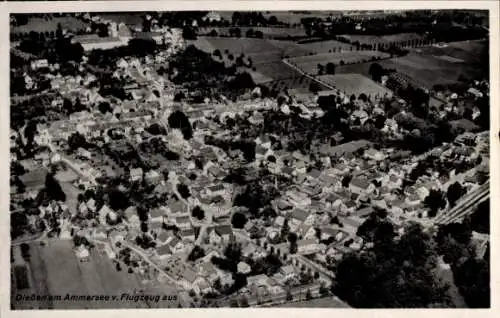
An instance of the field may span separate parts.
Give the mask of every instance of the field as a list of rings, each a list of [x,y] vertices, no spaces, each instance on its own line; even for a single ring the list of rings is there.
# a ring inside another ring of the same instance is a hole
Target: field
[[[385,68],[395,69],[399,72],[403,73],[411,77],[417,82],[430,89],[434,84],[452,84],[457,82],[460,75],[469,76],[476,76],[479,70],[472,66],[474,65],[450,62],[430,55],[418,54],[409,54],[405,56],[388,60],[380,61],[380,64]]]
[[[100,13],[99,15],[104,19],[110,20],[113,21],[117,23],[123,23],[129,26],[136,27],[141,27],[143,19],[141,15],[136,13],[129,13],[121,12],[119,13]]]
[[[325,65],[330,62],[338,66],[342,60],[345,64],[353,63],[357,63],[365,61],[369,61],[374,58],[388,58],[388,54],[376,51],[354,51],[352,52],[339,52],[328,54],[321,54],[310,56],[306,56],[293,58],[289,59],[290,63],[295,65],[301,69],[305,72],[309,74],[317,74],[318,70],[317,65],[320,64]]]
[[[443,47],[430,46],[423,48],[416,49],[412,49],[414,52],[422,54],[431,55],[452,62],[460,63],[461,62],[474,63],[481,62],[481,57],[483,52],[486,48],[486,44],[485,41],[462,41],[460,42],[454,42],[448,43]]]
[[[262,32],[264,37],[288,37],[286,36],[295,37],[301,37],[306,36],[305,29],[301,27],[290,27],[292,28],[284,27],[238,27],[241,31],[241,36],[244,37],[247,31],[251,29],[254,31],[258,31]],[[205,28],[200,28],[199,33],[200,35],[209,34],[213,30],[215,30],[219,36],[229,36],[230,34],[229,30],[232,28],[228,27],[207,27]]]
[[[414,33],[399,33],[401,34],[387,35],[382,36],[368,35],[340,35],[343,37],[348,39],[353,42],[357,41],[361,44],[367,44],[386,43],[406,41],[416,39],[421,39],[424,37]]]
[[[299,46],[304,48],[304,50],[313,51],[311,52],[319,54],[326,53],[331,53],[330,51],[334,49],[338,51],[350,50],[351,46],[350,44],[344,43],[334,40],[330,40],[326,41],[322,41],[300,44],[298,44]]]
[[[63,296],[67,294],[74,295],[102,295],[119,296],[123,293],[132,293],[143,287],[135,274],[128,274],[126,270],[118,272],[112,262],[103,252],[95,250],[91,251],[91,256],[89,262],[80,262],[76,257],[72,249],[72,241],[50,241],[46,246],[31,244],[31,251],[30,267],[32,274],[31,294],[44,295]],[[125,302],[115,303],[111,301],[107,302],[65,301],[54,301],[41,304],[34,304],[30,302],[20,302],[14,305],[25,307],[27,306],[47,308],[66,309],[103,308],[111,308],[122,307],[127,308],[148,307],[144,303]]]
[[[242,52],[246,56],[252,58],[254,65],[259,63],[280,60],[285,56],[296,56],[307,55],[310,51],[290,41],[268,40],[264,39],[242,38],[230,38],[208,37],[198,37],[197,40],[192,41],[188,41],[188,44],[194,44],[197,48],[211,54],[215,49],[219,49],[223,55],[226,50],[235,56],[239,56]]]
[[[291,24],[300,24],[301,19],[314,17],[315,18],[325,18],[331,16],[335,16],[339,15],[339,12],[318,11],[306,12],[282,11],[271,11],[263,14],[266,17],[275,16],[278,21]]]
[[[383,96],[387,94],[392,97],[392,92],[388,89],[381,85],[362,75],[358,74],[343,74],[339,75],[326,75],[318,76],[318,78],[328,84],[333,86],[337,89],[344,91],[349,95],[354,94],[357,98],[362,92],[368,96],[374,96],[376,95]]]
[[[56,31],[59,23],[61,24],[62,28],[74,31],[86,29],[87,24],[76,18],[72,17],[53,17],[49,19],[40,18],[36,17],[31,17],[28,23],[24,25],[19,26],[15,26],[11,28],[11,33],[28,33],[32,31],[39,32],[47,32]]]

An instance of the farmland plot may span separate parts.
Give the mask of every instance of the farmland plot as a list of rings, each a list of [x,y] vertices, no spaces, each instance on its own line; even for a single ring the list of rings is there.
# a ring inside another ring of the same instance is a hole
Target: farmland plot
[[[15,26],[11,28],[11,33],[28,33],[32,31],[39,32],[55,32],[57,29],[59,23],[63,29],[67,29],[73,31],[85,30],[88,25],[82,21],[76,18],[72,17],[52,17],[47,19],[35,17],[31,17],[27,24],[19,26]]]
[[[386,96],[384,95],[392,96],[392,91],[385,87],[360,74],[342,74],[338,75],[326,75],[318,76],[318,79],[328,84],[333,86],[337,89],[344,92],[349,95],[354,94],[357,98],[362,92],[368,96]]]
[[[328,63],[333,63],[337,66],[339,66],[342,60],[346,64],[363,62],[367,62],[373,59],[378,58],[386,58],[389,56],[388,54],[376,51],[354,51],[352,52],[340,52],[329,54],[319,54],[317,55],[300,57],[289,59],[290,63],[295,65],[301,69],[305,72],[311,74],[317,74],[318,70],[317,65],[320,64],[324,65]]]
[[[424,37],[415,33],[399,33],[401,34],[387,35],[382,36],[370,35],[340,35],[343,37],[353,42],[357,41],[361,44],[375,44],[380,43],[384,44],[394,42],[400,42],[404,41],[413,40],[423,39]]]
[[[384,68],[395,69],[415,79],[416,82],[420,83],[429,89],[436,84],[449,84],[456,83],[460,75],[471,76],[475,76],[478,71],[473,65],[468,65],[454,62],[450,62],[438,57],[431,56],[431,55],[410,54],[406,56],[382,61],[379,62]]]
[[[93,250],[89,262],[80,262],[76,257],[72,248],[72,241],[57,240],[50,242],[44,247],[32,244],[31,248],[32,254],[30,262],[30,267],[33,273],[33,286],[37,295],[60,295],[64,297],[66,294],[75,295],[100,295],[119,296],[126,292],[131,293],[135,290],[139,290],[141,286],[136,275],[127,273],[126,268],[119,272],[115,268],[111,260],[103,253]],[[56,309],[63,309],[106,308],[117,307],[117,303],[96,301],[92,302],[82,301],[54,301],[50,304],[45,304],[43,308],[50,306]],[[146,307],[144,303],[122,302],[119,306],[127,308]]]
[[[321,41],[301,44],[297,44],[305,50],[310,51],[317,54],[330,53],[334,50],[339,51],[350,51],[351,45],[334,40],[330,40],[326,41]]]
[[[246,34],[249,30],[258,31],[262,32],[265,38],[269,38],[294,37],[302,37],[306,35],[305,29],[301,27],[239,27],[242,37],[246,36]],[[229,30],[233,27],[207,27],[199,29],[199,33],[203,35],[207,35],[214,30],[216,31],[218,36],[229,36],[231,35]]]

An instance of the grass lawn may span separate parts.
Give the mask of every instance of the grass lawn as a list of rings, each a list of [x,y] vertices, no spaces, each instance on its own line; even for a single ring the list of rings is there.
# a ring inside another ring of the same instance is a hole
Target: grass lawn
[[[386,94],[392,97],[392,92],[387,88],[360,74],[340,74],[338,75],[326,75],[318,76],[318,78],[327,83],[342,91],[344,91],[349,95],[353,94],[357,97],[362,93],[373,96],[377,95],[382,96]]]

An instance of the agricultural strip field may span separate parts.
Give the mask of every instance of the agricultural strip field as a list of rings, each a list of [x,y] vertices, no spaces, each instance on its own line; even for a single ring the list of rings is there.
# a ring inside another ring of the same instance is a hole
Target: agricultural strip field
[[[74,295],[101,295],[118,296],[122,293],[132,293],[143,287],[135,274],[128,274],[126,268],[118,272],[112,262],[105,253],[94,249],[88,262],[80,262],[76,257],[72,248],[72,241],[54,240],[43,246],[32,244],[31,249],[30,269],[32,270],[34,293],[38,295],[59,295],[63,297],[67,294]],[[85,301],[54,301],[50,304],[45,304],[42,308],[67,309],[104,308],[146,308],[148,304],[122,301],[118,303],[112,301],[108,302],[100,301],[89,302]]]
[[[24,25],[16,26],[11,28],[11,33],[28,33],[32,31],[39,32],[55,32],[59,23],[63,29],[67,29],[73,31],[84,30],[88,25],[82,21],[76,18],[72,17],[53,17],[49,19],[40,18],[36,17],[30,17],[28,23]]]
[[[319,11],[305,12],[283,11],[271,11],[262,14],[268,18],[272,16],[276,17],[278,21],[285,23],[294,24],[301,24],[301,19],[306,18],[326,18],[330,16],[337,16],[341,13],[337,12]]]
[[[350,50],[351,46],[350,44],[344,43],[334,40],[329,40],[325,41],[321,41],[299,44],[297,44],[305,50],[310,51],[317,54],[327,53],[331,53],[331,51],[335,49],[337,51],[345,51]]]
[[[295,65],[301,69],[305,72],[309,74],[317,74],[318,70],[317,65],[320,64],[325,65],[330,62],[338,66],[342,60],[346,64],[363,62],[367,62],[373,59],[381,58],[380,59],[389,57],[388,54],[376,51],[354,51],[352,52],[340,52],[328,54],[324,54],[309,56],[298,57],[289,59],[290,63]]]
[[[424,37],[415,33],[399,33],[401,34],[387,35],[382,36],[370,35],[340,35],[343,37],[353,42],[357,41],[361,44],[374,44],[381,43],[385,44],[386,43],[406,41],[416,39],[423,39]]]
[[[246,36],[246,32],[250,30],[262,32],[264,37],[299,37],[306,36],[305,28],[299,27],[239,27],[242,37]],[[230,36],[230,31],[231,27],[207,27],[205,28],[200,28],[199,34],[203,35],[207,35],[214,30],[216,31],[218,36]]]
[[[427,55],[431,55],[452,62],[461,63],[459,62],[468,63],[475,63],[482,62],[481,59],[482,55],[486,49],[486,45],[485,41],[478,40],[480,41],[464,41],[447,43],[444,47],[431,46],[423,47],[425,48],[412,49],[414,52]]]
[[[450,84],[458,82],[459,75],[470,76],[475,76],[479,71],[473,66],[460,63],[450,62],[430,55],[416,54],[409,54],[405,56],[382,61],[378,61],[384,68],[395,69],[399,72],[403,73],[416,80],[416,82],[422,83],[426,88],[431,89],[434,84]]]
[[[246,56],[252,58],[254,65],[264,62],[266,63],[271,61],[280,60],[285,56],[300,56],[309,54],[310,51],[290,41],[258,39],[238,38],[203,37],[202,37],[198,37],[197,40],[193,40],[187,41],[188,45],[193,44],[199,49],[211,54],[213,53],[215,49],[219,49],[224,56],[226,51],[236,57],[242,53]]]
[[[391,97],[393,93],[387,88],[373,81],[369,78],[359,74],[341,74],[339,75],[326,75],[318,76],[318,80],[319,79],[324,82],[333,86],[341,91],[343,91],[349,95],[354,94],[357,98],[362,92],[368,96],[377,96],[375,95],[383,96],[386,94]]]

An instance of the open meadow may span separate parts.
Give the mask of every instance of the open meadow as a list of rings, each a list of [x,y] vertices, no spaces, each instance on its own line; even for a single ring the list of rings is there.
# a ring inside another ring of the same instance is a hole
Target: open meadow
[[[385,87],[380,84],[373,81],[369,78],[359,74],[342,74],[338,75],[326,75],[318,76],[318,79],[328,84],[333,86],[337,89],[344,92],[349,95],[354,94],[357,98],[362,92],[368,96],[384,96],[386,93],[388,96],[392,96],[392,91]]]
[[[51,240],[44,247],[37,244],[30,244],[30,250],[31,256],[29,264],[29,269],[31,273],[31,284],[29,292],[39,295],[63,296],[67,294],[74,295],[106,295],[119,297],[123,293],[132,294],[144,288],[136,274],[129,274],[125,268],[118,272],[113,263],[104,252],[97,249],[92,250],[88,261],[82,262],[77,258],[73,250],[73,243],[69,240]],[[117,308],[117,304],[122,308],[146,308],[151,305],[139,302],[123,301],[118,300],[109,302],[101,301],[56,301],[40,303],[26,302],[12,303],[17,307],[23,307],[65,309]]]

